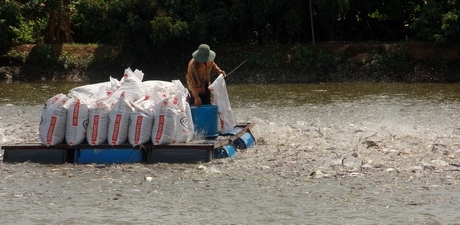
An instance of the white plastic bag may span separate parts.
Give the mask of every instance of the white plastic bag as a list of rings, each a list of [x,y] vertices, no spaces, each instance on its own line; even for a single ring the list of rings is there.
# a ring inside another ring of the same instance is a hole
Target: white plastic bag
[[[218,78],[209,86],[209,89],[214,96],[213,100],[213,104],[218,106],[219,118],[219,125],[221,129],[222,134],[228,133],[233,131],[233,129],[236,125],[233,116],[228,95],[225,81],[224,77],[221,73]]]

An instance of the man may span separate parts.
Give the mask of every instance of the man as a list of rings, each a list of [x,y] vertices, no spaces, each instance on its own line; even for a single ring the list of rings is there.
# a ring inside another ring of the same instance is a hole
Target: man
[[[209,46],[205,44],[201,44],[196,51],[192,53],[192,58],[189,62],[186,77],[188,88],[190,93],[190,97],[187,101],[192,105],[198,107],[202,104],[211,104],[211,93],[208,87],[210,84],[210,76],[212,72],[226,76],[225,72],[222,70],[215,64],[214,59],[216,55],[215,51],[210,50]]]

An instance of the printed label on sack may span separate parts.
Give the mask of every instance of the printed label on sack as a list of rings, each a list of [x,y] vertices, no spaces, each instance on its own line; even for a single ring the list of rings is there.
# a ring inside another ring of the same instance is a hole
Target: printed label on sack
[[[54,131],[56,124],[57,117],[56,116],[52,116],[50,122],[50,124],[47,135],[47,143],[49,146],[52,142],[52,138],[53,138]]]
[[[183,127],[188,129],[188,121],[186,115],[185,117],[181,117],[179,121],[180,121],[180,123]]]
[[[164,115],[159,115],[159,123],[157,132],[155,140],[156,143],[159,143],[162,136],[164,125]]]
[[[93,145],[97,144],[96,143],[98,131],[99,121],[99,115],[94,115],[94,119],[92,132],[91,143]]]
[[[176,105],[178,104],[179,99],[176,95],[173,100],[173,104]]]
[[[134,143],[137,144],[139,143],[141,130],[143,117],[142,116],[138,116],[136,122],[135,128]]]
[[[80,105],[80,100],[78,100],[74,107],[73,115],[72,120],[72,126],[78,126],[78,120]]]
[[[113,135],[112,136],[112,144],[116,144],[116,140],[117,142],[120,127],[120,123],[122,115],[121,114],[117,114],[115,119]]]

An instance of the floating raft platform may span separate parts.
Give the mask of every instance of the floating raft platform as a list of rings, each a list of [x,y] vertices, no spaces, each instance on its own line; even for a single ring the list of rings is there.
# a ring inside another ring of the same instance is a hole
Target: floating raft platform
[[[253,147],[256,143],[250,129],[256,124],[252,123],[238,124],[235,128],[235,134],[219,136],[215,139],[195,140],[187,143],[183,143],[163,145],[143,144],[145,145],[133,146],[128,144],[124,145],[108,145],[110,144],[97,145],[81,144],[72,146],[65,144],[47,146],[41,143],[20,144],[0,147],[4,150],[3,158],[3,162],[14,163],[29,162],[48,164],[79,163],[77,164],[112,164],[135,163],[157,163],[161,162],[176,163],[187,163],[205,161],[210,161],[216,158],[220,158],[233,157],[238,151]]]

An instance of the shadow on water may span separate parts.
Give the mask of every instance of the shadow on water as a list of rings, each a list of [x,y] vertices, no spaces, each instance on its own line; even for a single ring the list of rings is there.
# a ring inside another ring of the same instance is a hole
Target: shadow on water
[[[40,82],[17,82],[6,82],[0,83],[0,105],[5,105],[9,104],[16,105],[37,105],[43,104],[50,98],[60,93],[67,94],[72,88],[83,85],[86,83],[76,82],[67,82],[63,81],[55,82],[46,81]]]
[[[384,83],[327,83],[323,84],[258,84],[236,85],[228,85],[228,90],[230,101],[233,107],[241,108],[248,107],[283,107],[288,108],[308,105],[327,104],[331,104],[339,102],[350,102],[362,99],[386,100],[402,100],[407,99],[428,101],[432,102],[459,101],[460,91],[460,85],[454,84],[428,84]],[[48,81],[25,82],[15,81],[5,81],[0,84],[0,104],[41,104],[53,96],[60,93],[67,94],[72,88],[88,84],[88,82]],[[109,76],[102,76],[99,82],[104,82],[108,81]]]
[[[90,80],[93,82],[107,81],[110,76],[120,78],[122,77],[125,66],[122,61],[118,56],[117,50],[111,47],[102,45],[90,45],[86,46],[58,44],[31,44],[22,46],[15,51],[16,57],[19,61],[10,63],[17,65],[18,71],[13,74],[10,79],[20,81],[60,80],[73,81],[83,81]],[[71,52],[80,57],[74,57],[68,53]]]

